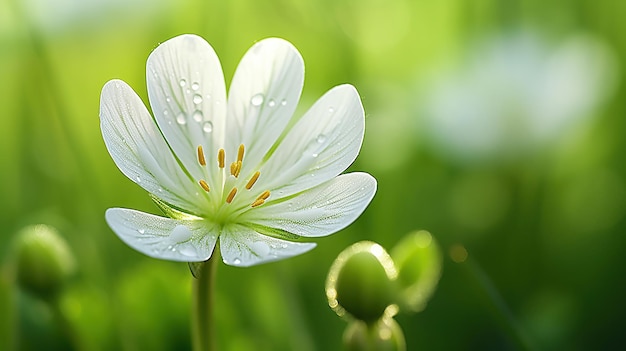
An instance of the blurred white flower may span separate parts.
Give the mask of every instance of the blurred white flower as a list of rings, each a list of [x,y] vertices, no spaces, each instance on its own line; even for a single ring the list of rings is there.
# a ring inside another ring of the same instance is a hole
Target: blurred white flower
[[[614,89],[616,81],[616,61],[612,53],[606,46],[589,36],[582,35],[569,38],[556,47],[549,47],[537,37],[527,33],[501,37],[486,41],[477,46],[460,60],[460,65],[436,76],[434,86],[429,86],[422,112],[423,119],[421,126],[427,140],[432,143],[436,150],[457,160],[470,161],[490,160],[517,157],[542,149],[590,116]]]
[[[195,35],[181,35],[158,46],[147,61],[147,88],[154,119],[136,94],[124,81],[112,80],[104,86],[101,98],[101,129],[107,149],[118,167],[127,177],[145,189],[170,218],[163,217],[128,209],[114,208],[106,211],[106,220],[115,233],[130,246],[146,255],[167,260],[195,262],[208,260],[218,240],[223,261],[229,265],[247,266],[294,256],[312,249],[316,244],[292,241],[302,237],[317,237],[329,235],[347,226],[359,216],[372,199],[376,189],[376,180],[367,173],[340,174],[355,160],[360,149],[364,132],[364,113],[357,90],[350,85],[335,86],[323,96],[300,118],[293,117],[303,84],[304,68],[301,56],[291,44],[281,39],[272,38],[259,41],[245,55],[236,70],[227,99],[222,69],[216,54],[207,42]]]

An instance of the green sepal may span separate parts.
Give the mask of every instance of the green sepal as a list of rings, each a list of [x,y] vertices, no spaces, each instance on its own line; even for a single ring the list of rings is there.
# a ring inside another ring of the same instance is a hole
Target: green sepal
[[[437,243],[430,233],[424,230],[420,230],[409,234],[402,239],[391,251],[391,255],[398,271],[397,283],[399,296],[400,309],[409,312],[418,312],[424,309],[428,301],[433,294],[438,284],[441,274],[443,257],[440,249]]]
[[[202,261],[204,262],[188,262],[188,265],[191,273],[194,278],[198,279],[199,276],[207,261]]]

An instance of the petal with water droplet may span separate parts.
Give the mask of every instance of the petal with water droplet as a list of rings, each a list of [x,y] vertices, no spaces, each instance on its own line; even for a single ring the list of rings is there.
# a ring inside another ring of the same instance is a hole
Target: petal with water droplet
[[[105,215],[106,221],[119,238],[132,248],[148,256],[160,259],[185,262],[199,262],[207,260],[213,252],[217,239],[217,234],[209,223],[199,220],[177,220],[149,214],[134,210],[118,208],[107,209]]]
[[[276,141],[293,115],[302,89],[304,78],[304,64],[301,56],[295,47],[285,40],[274,38],[270,38],[258,42],[244,55],[236,70],[229,92],[228,102],[227,135],[225,151],[227,155],[236,155],[236,150],[242,142],[246,147],[246,161],[243,165],[242,173],[246,174],[249,168],[254,168]],[[270,108],[266,102],[283,100],[290,101],[289,105]]]
[[[259,225],[281,230],[304,237],[317,237],[329,235],[342,229],[349,225],[363,212],[374,196],[377,186],[376,181],[370,174],[356,172],[341,175],[319,186],[304,192],[288,200],[273,203],[270,201],[264,205],[247,212],[242,219]]]
[[[350,85],[341,85],[330,90],[316,102],[289,132],[263,168],[263,176],[259,181],[258,187],[283,190],[283,196],[288,196],[318,185],[336,176],[345,170],[357,157],[363,140],[365,119],[359,95],[355,88]],[[334,106],[334,113],[328,113],[328,105]],[[314,177],[309,176],[314,173]]]
[[[316,243],[303,243],[287,241],[262,235],[250,229],[240,225],[232,225],[224,228],[223,235],[220,236],[220,247],[222,256],[224,263],[235,266],[250,266],[282,259],[302,254],[314,248]]]
[[[118,80],[113,80],[106,83],[102,91],[100,109],[100,126],[107,150],[122,173],[149,192],[155,194],[164,201],[192,212],[200,212],[199,202],[189,202],[194,191],[188,177],[182,170],[170,150],[145,106],[137,95],[125,82]]]
[[[226,116],[226,88],[220,62],[212,47],[201,37],[194,35],[181,35],[159,45],[150,55],[147,62],[147,70],[154,70],[159,73],[156,77],[152,75],[147,76],[148,96],[158,124],[173,151],[196,180],[205,177],[204,169],[197,161],[195,150],[199,144],[210,150],[217,150],[221,147],[224,137],[223,133],[204,133],[196,122],[201,123],[206,118],[211,118],[214,130],[223,130]],[[214,164],[216,160],[216,152],[206,152],[207,164]],[[186,116],[185,123],[171,123],[179,115]],[[159,112],[165,110],[171,111],[167,116]],[[211,96],[211,99],[206,99],[202,96]]]

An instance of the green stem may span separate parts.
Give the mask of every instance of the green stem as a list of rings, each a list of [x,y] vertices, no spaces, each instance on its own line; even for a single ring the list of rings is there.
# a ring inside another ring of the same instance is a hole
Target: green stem
[[[195,272],[195,278],[193,282],[192,329],[192,346],[194,351],[217,351],[215,339],[215,329],[213,304],[214,296],[214,285],[217,263],[220,259],[219,251],[217,247],[209,260],[203,263],[201,268]]]

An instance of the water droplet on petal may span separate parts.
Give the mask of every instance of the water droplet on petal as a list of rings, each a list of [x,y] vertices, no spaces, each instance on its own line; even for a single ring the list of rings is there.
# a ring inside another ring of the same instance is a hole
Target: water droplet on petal
[[[136,176],[136,182],[139,183],[141,182],[141,180],[140,176]]]
[[[203,124],[203,131],[206,133],[211,133],[213,129],[213,125],[212,122],[208,121]]]
[[[259,256],[263,257],[267,256],[270,252],[270,248],[267,243],[266,243],[262,241],[255,241],[257,242],[253,242],[250,246],[253,252]]]
[[[334,107],[329,107],[328,110],[329,113],[333,113],[335,111]]]
[[[326,142],[327,138],[327,136],[323,134],[319,134],[316,139],[317,143],[321,143],[319,144]]]
[[[177,242],[183,242],[188,240],[191,238],[192,234],[191,230],[187,227],[183,225],[176,225],[178,226],[174,227],[169,237],[172,241]]]
[[[264,98],[263,94],[259,94],[261,93],[254,95],[251,100],[251,104],[254,106],[259,106],[263,103],[264,99]]]
[[[186,256],[196,256],[197,254],[196,248],[190,245],[185,245],[181,247],[180,246],[179,251],[180,253]]]
[[[187,82],[185,79],[180,79],[179,84],[182,87],[186,86]]]
[[[203,113],[201,111],[197,110],[193,112],[192,118],[197,122],[201,122],[203,118]]]
[[[198,90],[200,86],[198,82],[193,82],[191,86],[192,90],[196,91]]]
[[[284,99],[281,101],[281,105],[283,106],[287,105],[287,101],[288,100]]]
[[[166,102],[169,102],[167,103],[171,102],[171,98],[168,96],[166,96]]]
[[[198,104],[202,103],[203,99],[201,95],[199,94],[195,94],[193,97],[193,102],[194,104]]]
[[[186,115],[183,113],[179,113],[176,118],[176,122],[180,124],[181,125],[185,125],[187,121],[186,120]]]
[[[268,102],[268,106],[270,107],[274,107],[276,104],[275,100],[271,99]]]
[[[163,110],[163,115],[167,116],[169,113],[169,111],[167,110]]]
[[[145,229],[141,228],[137,230],[139,234],[143,234],[141,235],[145,234]]]
[[[241,264],[241,260],[239,258],[235,258],[232,263],[232,264],[237,265]]]

